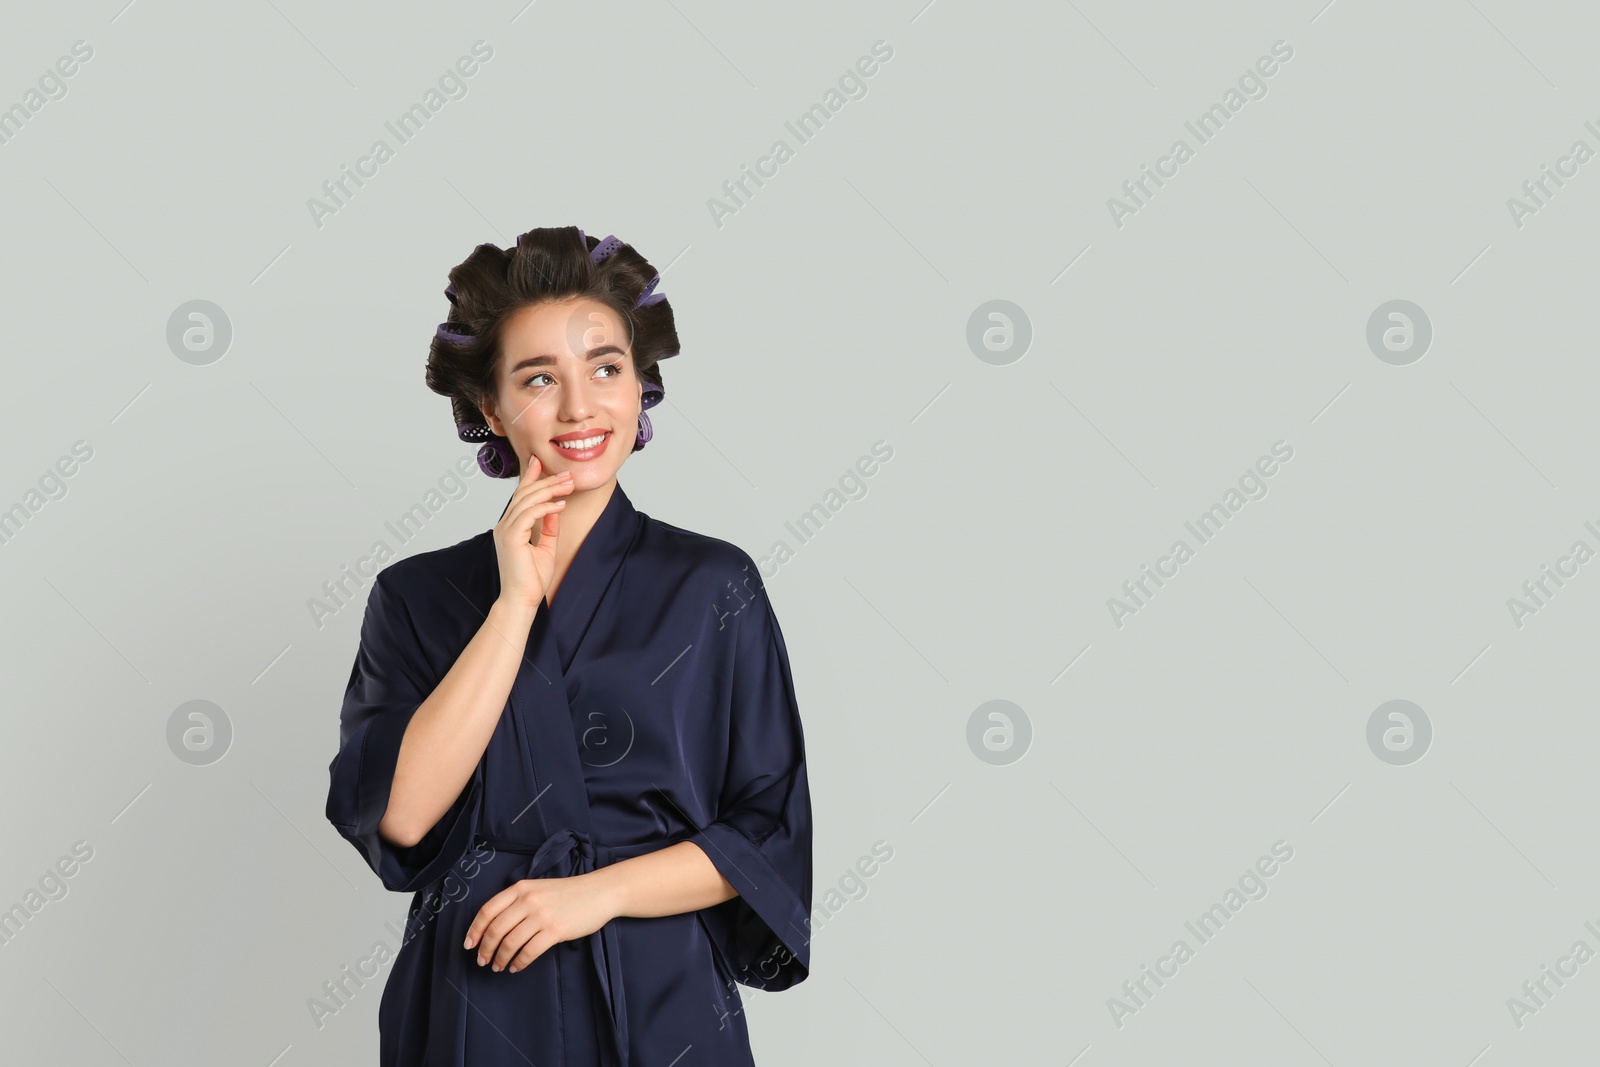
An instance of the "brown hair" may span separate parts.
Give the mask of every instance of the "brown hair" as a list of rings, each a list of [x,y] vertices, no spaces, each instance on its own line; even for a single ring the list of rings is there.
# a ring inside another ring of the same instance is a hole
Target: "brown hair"
[[[485,427],[481,405],[494,398],[501,353],[500,334],[510,316],[526,307],[573,298],[588,298],[607,305],[618,315],[627,330],[635,373],[648,385],[663,387],[658,361],[678,354],[679,344],[670,302],[662,298],[642,307],[635,306],[658,273],[630,244],[610,242],[616,248],[597,265],[590,253],[602,243],[574,226],[532,229],[520,235],[512,249],[502,249],[491,243],[479,244],[467,258],[449,271],[450,320],[440,326],[430,345],[426,374],[427,388],[450,399],[455,423]],[[506,476],[517,477],[519,470],[509,470]]]

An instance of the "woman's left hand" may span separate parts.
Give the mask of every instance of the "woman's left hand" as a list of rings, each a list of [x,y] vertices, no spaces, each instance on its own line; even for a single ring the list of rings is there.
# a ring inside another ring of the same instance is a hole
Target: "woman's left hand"
[[[520,971],[554,944],[582,937],[595,932],[617,915],[608,895],[598,887],[591,873],[567,877],[547,877],[519,880],[485,902],[470,926],[463,946],[468,949],[477,948],[478,964],[492,963],[492,970]]]

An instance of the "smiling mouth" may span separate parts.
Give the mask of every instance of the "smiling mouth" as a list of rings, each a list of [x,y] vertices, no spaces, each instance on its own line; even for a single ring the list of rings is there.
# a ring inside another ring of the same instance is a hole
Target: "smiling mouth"
[[[611,431],[601,431],[585,437],[566,440],[556,440],[552,442],[560,452],[573,458],[589,458],[600,453],[608,442]]]

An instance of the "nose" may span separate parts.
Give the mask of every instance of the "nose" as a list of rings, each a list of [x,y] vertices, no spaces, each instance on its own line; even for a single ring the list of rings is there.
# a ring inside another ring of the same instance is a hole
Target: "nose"
[[[585,372],[588,368],[583,368],[578,375],[562,388],[559,416],[562,421],[580,422],[587,417],[592,409],[592,399],[589,391],[592,387]]]

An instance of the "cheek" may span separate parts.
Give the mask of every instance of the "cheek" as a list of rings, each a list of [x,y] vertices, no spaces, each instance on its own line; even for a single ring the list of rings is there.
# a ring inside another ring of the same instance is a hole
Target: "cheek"
[[[537,438],[540,425],[548,421],[548,417],[544,409],[547,405],[541,403],[537,396],[514,393],[505,398],[499,409],[511,435],[520,438]]]

